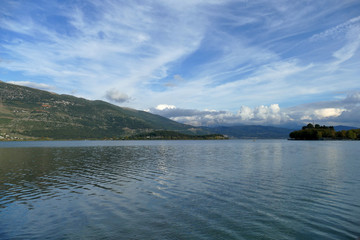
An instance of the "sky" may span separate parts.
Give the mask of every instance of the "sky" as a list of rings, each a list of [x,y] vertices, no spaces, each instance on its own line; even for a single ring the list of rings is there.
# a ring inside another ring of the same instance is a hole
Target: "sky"
[[[61,94],[69,94],[93,100],[98,99],[107,101],[117,105],[151,112],[181,122],[198,126],[247,124],[285,126],[306,124],[310,122],[329,125],[343,125],[360,127],[360,0],[319,0],[315,1],[267,0],[139,0],[128,1],[115,0],[1,0],[0,9],[0,81],[37,88]]]

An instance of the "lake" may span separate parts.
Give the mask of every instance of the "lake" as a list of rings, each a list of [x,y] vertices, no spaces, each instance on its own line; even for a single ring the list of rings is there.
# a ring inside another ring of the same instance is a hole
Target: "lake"
[[[0,142],[0,239],[275,239],[357,239],[360,235],[360,141],[355,141],[224,140],[220,141],[65,141],[43,142]]]

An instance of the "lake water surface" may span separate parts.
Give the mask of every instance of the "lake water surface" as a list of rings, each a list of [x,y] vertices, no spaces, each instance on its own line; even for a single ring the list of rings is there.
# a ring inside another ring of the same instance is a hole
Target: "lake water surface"
[[[0,142],[0,239],[277,239],[355,239],[360,236],[360,141],[353,141],[224,140],[220,141],[78,141],[56,142]]]

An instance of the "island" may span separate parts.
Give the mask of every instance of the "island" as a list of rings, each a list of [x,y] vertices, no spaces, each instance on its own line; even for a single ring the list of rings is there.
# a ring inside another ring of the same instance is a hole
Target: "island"
[[[326,125],[321,126],[318,124],[312,125],[314,124],[309,123],[308,125],[304,126],[303,126],[301,130],[294,131],[289,134],[290,138],[289,140],[360,140],[360,129],[355,129],[336,131],[335,130],[333,126],[324,126]]]

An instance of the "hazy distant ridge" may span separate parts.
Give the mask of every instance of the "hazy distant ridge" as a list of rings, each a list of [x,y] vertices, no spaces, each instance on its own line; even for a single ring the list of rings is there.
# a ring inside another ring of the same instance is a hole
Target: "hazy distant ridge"
[[[240,126],[222,126],[212,127],[206,128],[209,130],[215,133],[217,133],[227,135],[232,138],[245,139],[249,138],[270,139],[284,139],[288,138],[290,132],[294,130],[290,129],[270,126],[250,125],[242,125]]]

